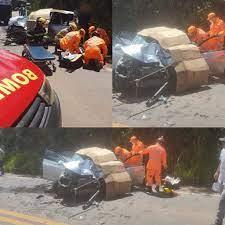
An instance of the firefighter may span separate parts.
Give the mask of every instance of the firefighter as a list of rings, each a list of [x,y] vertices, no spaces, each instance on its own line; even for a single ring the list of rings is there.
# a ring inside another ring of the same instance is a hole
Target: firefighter
[[[89,38],[91,38],[96,29],[95,26],[90,26],[88,30]]]
[[[111,41],[105,29],[99,27],[95,30],[99,33],[100,37],[101,38],[105,41],[105,42],[108,48],[110,47]]]
[[[213,50],[219,50],[223,49],[224,45],[224,36],[225,24],[223,20],[219,18],[214,12],[208,14],[208,20],[210,23],[210,29],[208,33],[210,37],[214,37],[211,40],[213,46]],[[216,35],[218,37],[215,37]]]
[[[30,42],[37,43],[46,43],[48,38],[47,37],[47,32],[45,26],[45,25],[47,22],[45,18],[39,17],[38,17],[36,21],[36,25],[35,25],[34,29],[31,30],[27,32],[27,35]]]
[[[60,40],[60,48],[63,50],[68,52],[72,54],[76,53],[80,53],[80,52],[79,48],[85,35],[85,30],[83,29],[78,30],[80,31],[72,31],[66,34],[67,35]]]
[[[65,28],[58,32],[56,36],[55,37],[55,41],[56,45],[55,48],[55,52],[57,52],[58,47],[59,49],[60,44],[60,40],[66,36],[66,34],[70,33],[68,32],[76,31],[78,30],[77,26],[75,22],[71,22],[69,25],[69,27]]]
[[[205,31],[200,28],[198,28],[194,26],[190,26],[188,29],[188,35],[191,41],[198,45],[200,49],[200,50],[204,52],[209,51],[210,51],[212,47],[211,47],[210,43],[211,44],[210,40],[209,40],[205,42],[203,41],[206,40],[210,37],[209,36]]]
[[[161,185],[161,177],[162,169],[166,169],[167,167],[166,155],[166,151],[162,144],[164,142],[164,138],[163,137],[159,137],[161,138],[158,138],[156,144],[154,145],[149,146],[149,147],[141,153],[144,155],[148,155],[149,157],[147,164],[146,171],[146,185],[149,192],[152,192],[152,188],[153,184],[156,184],[156,191],[159,192],[159,188]]]
[[[130,143],[132,144],[132,149],[131,151],[132,155],[138,154],[145,149],[145,147],[143,143],[139,140],[138,139],[136,136],[132,136],[130,139]]]
[[[117,146],[114,150],[114,152],[118,159],[124,163],[124,162],[131,157],[131,153],[126,149],[119,146]]]
[[[84,56],[84,66],[90,65],[89,64],[90,60],[97,60],[99,64],[100,68],[101,68],[104,66],[105,58],[108,52],[108,49],[103,39],[99,37],[99,34],[95,31],[92,36],[92,37],[87,40],[84,44],[84,51],[85,49]]]
[[[119,160],[123,162],[125,166],[129,167],[130,166],[138,166],[142,165],[142,157],[139,156],[141,155],[132,155],[131,152],[126,149],[119,146],[114,149],[114,152],[116,156],[117,156]]]

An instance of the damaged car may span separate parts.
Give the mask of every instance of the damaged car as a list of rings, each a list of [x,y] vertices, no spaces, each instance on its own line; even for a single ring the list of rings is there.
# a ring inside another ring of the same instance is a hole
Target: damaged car
[[[175,72],[173,66],[173,62],[172,58],[168,52],[161,47],[159,43],[155,40],[149,37],[144,37],[140,35],[128,35],[125,33],[121,33],[114,38],[114,44],[113,49],[115,66],[113,69],[113,86],[115,91],[124,92],[131,89],[136,89],[136,96],[140,88],[148,88],[156,90],[160,88],[167,83],[166,87],[172,88],[174,77]]]
[[[50,150],[46,150],[44,155],[43,164],[43,178],[53,181],[55,183],[54,185],[55,193],[60,196],[64,199],[69,199],[77,202],[79,198],[83,196],[88,197],[88,199],[83,208],[89,207],[97,197],[104,195],[104,175],[100,167],[95,164],[92,159],[86,156],[71,152],[65,152],[59,153]]]

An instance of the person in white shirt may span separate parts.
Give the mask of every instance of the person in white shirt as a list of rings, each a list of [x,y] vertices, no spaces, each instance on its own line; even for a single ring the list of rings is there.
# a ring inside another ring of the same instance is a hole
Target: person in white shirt
[[[222,225],[225,215],[225,137],[219,139],[222,143],[222,147],[223,147],[220,154],[220,161],[217,169],[214,175],[214,179],[219,182],[221,191],[221,197],[218,210],[217,212],[216,219],[213,225]]]

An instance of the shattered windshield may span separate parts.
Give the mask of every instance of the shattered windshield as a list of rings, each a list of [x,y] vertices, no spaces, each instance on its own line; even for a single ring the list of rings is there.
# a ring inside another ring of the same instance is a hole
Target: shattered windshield
[[[125,54],[146,64],[155,63],[159,63],[160,66],[167,66],[173,63],[171,55],[167,52],[160,46],[158,42],[150,38],[146,38],[139,35],[137,35],[134,39],[130,45],[121,47],[122,50]]]
[[[70,162],[64,163],[65,168],[66,168],[80,175],[93,175],[97,177],[101,177],[103,176],[103,172],[102,172],[101,168],[98,167],[91,159],[86,156],[82,156],[76,153],[71,157]]]

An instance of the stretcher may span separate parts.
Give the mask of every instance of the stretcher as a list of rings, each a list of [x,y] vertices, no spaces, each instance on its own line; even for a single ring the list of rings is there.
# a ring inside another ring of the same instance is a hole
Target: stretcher
[[[66,52],[62,52],[61,54],[60,52],[59,59],[60,67],[71,68],[78,68],[82,66],[83,66],[83,55],[81,54],[73,54]]]
[[[48,51],[47,49],[42,46],[30,45],[25,44],[24,47],[24,49],[21,55],[34,63],[38,66],[45,72],[46,72],[46,75],[52,75],[52,72],[56,72],[56,67],[54,62],[53,61],[55,60],[55,56]],[[47,69],[48,71],[45,70]]]

